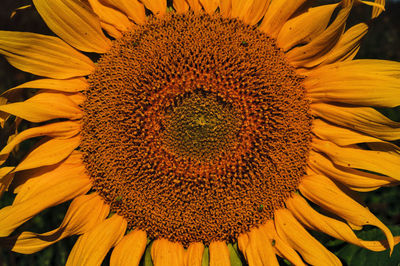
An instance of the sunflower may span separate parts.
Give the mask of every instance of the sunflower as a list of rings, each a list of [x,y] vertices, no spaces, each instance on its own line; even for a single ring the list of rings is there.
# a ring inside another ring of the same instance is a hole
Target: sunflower
[[[12,204],[0,210],[0,245],[18,253],[32,254],[66,237],[80,235],[68,257],[67,265],[100,265],[111,249],[110,265],[137,265],[142,261],[159,265],[231,265],[232,255],[239,250],[249,265],[278,265],[277,255],[296,265],[341,265],[341,261],[307,231],[313,230],[373,251],[391,250],[398,241],[386,226],[358,201],[356,192],[365,192],[397,184],[400,179],[400,150],[392,141],[400,139],[400,124],[377,112],[376,107],[394,107],[400,105],[400,63],[381,60],[353,60],[371,19],[377,18],[384,8],[384,0],[374,2],[347,0],[325,3],[302,0],[101,0],[33,0],[33,4],[48,26],[58,37],[25,32],[0,31],[0,51],[15,68],[42,77],[10,89],[1,95],[1,126],[14,125],[8,142],[0,153],[0,193],[12,188],[16,196]],[[45,209],[72,200],[60,227],[45,233],[23,232],[12,235],[15,229]],[[7,157],[22,141],[38,137],[37,145],[15,166],[11,166]],[[354,232],[366,225],[380,228],[387,240],[366,241],[358,238]],[[359,6],[372,8],[372,17],[348,27],[346,22],[352,10]],[[21,101],[21,92],[34,88],[34,96]],[[23,120],[31,122],[31,127],[20,132],[17,124]],[[93,54],[99,54],[98,60],[92,61]]]

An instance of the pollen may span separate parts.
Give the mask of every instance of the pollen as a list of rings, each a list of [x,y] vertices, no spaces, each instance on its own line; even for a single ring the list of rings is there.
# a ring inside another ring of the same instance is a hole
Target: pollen
[[[138,228],[147,232],[150,238],[164,238],[187,245],[199,241],[206,244],[216,240],[232,241],[242,234],[272,218],[275,210],[284,207],[284,202],[297,188],[305,172],[310,145],[312,117],[309,111],[310,106],[302,84],[303,80],[287,62],[283,51],[278,48],[274,39],[259,31],[256,26],[249,26],[235,19],[225,19],[218,15],[196,14],[177,14],[170,12],[163,19],[153,18],[145,25],[137,26],[113,43],[112,48],[98,60],[95,71],[89,78],[90,88],[85,92],[86,100],[82,107],[84,112],[81,148],[86,169],[93,180],[93,187],[111,207],[112,211],[125,217],[131,229]]]

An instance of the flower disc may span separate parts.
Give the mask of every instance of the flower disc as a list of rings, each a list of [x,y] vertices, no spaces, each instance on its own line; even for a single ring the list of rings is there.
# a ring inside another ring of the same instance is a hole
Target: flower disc
[[[111,209],[128,219],[130,227],[145,230],[151,238],[164,238],[186,244],[198,241],[209,243],[214,240],[230,240],[273,217],[274,210],[283,207],[285,201],[296,189],[305,172],[311,137],[311,117],[301,78],[286,61],[284,53],[277,47],[274,40],[254,27],[246,25],[235,19],[225,19],[218,15],[192,14],[171,14],[162,19],[151,19],[145,26],[138,26],[113,43],[113,47],[98,62],[95,73],[89,77],[90,86],[83,108],[85,113],[81,147],[86,168],[94,181],[94,189],[111,205]]]

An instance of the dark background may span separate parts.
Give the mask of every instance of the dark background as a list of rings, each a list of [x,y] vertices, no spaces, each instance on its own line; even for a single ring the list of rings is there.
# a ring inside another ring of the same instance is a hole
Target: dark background
[[[389,1],[386,6],[387,11],[382,14],[373,24],[362,45],[357,58],[370,58],[400,61],[400,1]],[[19,11],[10,19],[11,14],[16,8],[31,4],[31,0],[0,0],[0,30],[25,31],[53,35],[32,6]],[[400,225],[400,191],[398,187],[382,188],[373,192],[360,194],[372,212],[393,230],[394,234],[400,235],[400,228],[395,225]],[[0,249],[0,266],[7,265],[64,265],[67,257],[76,239],[76,236],[61,241],[40,252],[30,255],[23,255]],[[385,253],[371,253],[329,238],[316,233],[316,237],[332,251],[340,257],[345,265],[371,265],[394,266],[400,265],[400,249],[396,249],[391,260],[380,259],[388,255]],[[21,226],[18,231],[27,230],[40,233],[49,231],[59,226],[64,216],[68,203],[44,211],[39,215]],[[5,59],[0,56],[0,92],[22,83],[34,79],[33,75],[18,70],[9,65]],[[13,199],[12,193],[7,192],[0,200],[0,208],[11,204]],[[352,14],[352,18],[358,18],[368,16],[371,9],[359,8]],[[366,228],[366,232],[360,234],[360,237],[367,239],[381,235],[374,229]],[[383,110],[394,120],[400,121],[400,109],[396,108],[389,110]],[[29,149],[30,143],[22,145],[21,151]],[[356,19],[351,19],[349,24],[356,23]],[[280,262],[285,265],[285,261]]]

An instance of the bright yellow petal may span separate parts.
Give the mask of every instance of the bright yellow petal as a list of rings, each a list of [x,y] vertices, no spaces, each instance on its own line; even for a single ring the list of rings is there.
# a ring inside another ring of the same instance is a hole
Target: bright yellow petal
[[[173,6],[177,13],[185,13],[189,10],[189,6],[187,2],[185,1],[187,0],[174,0],[173,2]]]
[[[374,75],[374,70],[364,71],[362,65],[360,71],[356,66],[350,67],[348,63],[341,67],[342,64],[338,63],[335,69],[331,68],[322,69],[318,70],[315,74],[311,71],[308,76],[304,81],[304,85],[310,97],[313,102],[335,102],[358,105],[381,107],[395,107],[400,105],[400,99],[399,95],[400,89],[400,79],[392,76],[387,76],[383,74],[379,75]],[[400,74],[400,64],[398,64],[399,70]],[[358,63],[363,64],[362,61]],[[375,68],[380,66],[378,64]]]
[[[145,13],[145,9],[143,4],[136,0],[105,0],[101,1],[103,2],[117,8],[125,13],[131,19],[136,23],[139,24],[145,24],[147,20],[146,14]]]
[[[386,144],[394,150],[398,150],[400,153],[400,148],[393,144],[371,136],[343,127],[334,125],[323,120],[319,119],[314,119],[313,122],[312,129],[313,133],[321,139],[330,141],[340,146],[346,146],[354,144],[374,142],[378,142]]]
[[[294,265],[299,266],[305,266],[304,262],[303,261],[295,250],[284,240],[277,234],[275,226],[273,221],[272,220],[268,220],[265,224],[261,226],[261,228],[267,236],[274,243],[273,247],[275,251],[280,257],[285,258]]]
[[[18,102],[0,106],[0,111],[6,112],[31,122],[43,122],[49,120],[60,118],[66,118],[72,120],[80,119],[83,114],[78,105],[77,105],[67,97],[65,93],[57,92],[43,92],[37,94],[34,96],[23,102]]]
[[[202,7],[199,1],[200,0],[187,0],[187,2],[189,5],[190,9],[196,13],[200,12],[201,10],[202,12]]]
[[[372,15],[371,18],[373,18],[373,19],[379,16],[382,12],[383,10],[384,12],[385,0],[375,0],[375,4],[376,3],[382,6],[383,7],[374,7],[372,11]],[[367,2],[366,0],[365,2]]]
[[[55,165],[39,167],[19,172],[16,172],[15,177],[13,183],[14,193],[18,193],[22,190],[25,183],[30,182],[38,182],[36,181],[32,181],[35,177],[40,178],[44,178],[41,180],[45,180],[45,178],[56,179],[57,176],[70,173],[73,171],[72,175],[81,176],[86,176],[85,171],[84,165],[82,159],[82,154],[75,150],[64,160],[60,162]],[[40,188],[39,184],[36,188]],[[41,177],[43,176],[50,176],[48,177]]]
[[[221,241],[212,241],[209,247],[209,258],[210,260],[209,265],[212,266],[230,266],[230,259],[229,250],[225,242]]]
[[[0,198],[4,192],[8,190],[8,188],[12,181],[14,177],[13,171],[15,167],[4,167],[0,168]]]
[[[110,218],[105,220],[101,223],[97,225],[90,231],[80,236],[70,253],[66,265],[68,266],[83,265],[92,266],[101,264],[104,258],[112,247],[113,247],[123,238],[127,225],[127,221],[122,217],[116,214],[115,214]]]
[[[48,136],[54,138],[63,139],[67,139],[74,136],[78,134],[81,128],[80,123],[72,121],[66,121],[62,122],[54,123],[38,127],[34,127],[26,130],[22,132],[12,139],[0,152],[0,164],[4,163],[7,158],[9,153],[19,144],[23,141],[32,138],[42,136]]]
[[[145,231],[139,230],[134,230],[129,233],[125,236],[122,239],[115,247],[111,255],[110,264],[112,266],[137,266],[141,260],[146,247],[147,241],[147,235]]]
[[[151,249],[151,255],[154,266],[170,266],[174,265],[179,266],[183,266],[185,262],[185,251],[183,247],[180,243],[172,242],[165,239],[158,239],[153,242]]]
[[[278,266],[279,264],[272,246],[273,241],[269,238],[265,234],[262,229],[256,228],[252,228],[249,233],[240,234],[238,238],[238,244],[239,248],[243,253],[249,265],[274,265]],[[274,246],[276,242],[275,240]]]
[[[340,240],[348,242],[355,245],[369,249],[373,251],[382,251],[386,249],[387,241],[365,241],[358,239],[356,235],[346,223],[340,221],[323,215],[314,210],[306,201],[304,198],[299,195],[292,195],[294,196],[286,201],[286,206],[299,221],[310,229],[322,232]]]
[[[259,29],[275,39],[278,36],[279,32],[288,19],[294,14],[299,7],[307,1],[305,0],[287,0],[285,1],[272,1],[268,9],[265,14],[264,18],[260,25]]]
[[[337,70],[339,74],[344,74],[349,72],[359,74],[367,74],[376,77],[382,76],[389,77],[400,77],[400,62],[386,60],[370,59],[359,59],[355,60],[345,61],[326,65],[308,71],[306,75],[311,77],[315,77],[327,75],[328,73],[332,73],[333,70]]]
[[[89,178],[80,176],[73,178],[69,176],[66,178],[59,177],[57,182],[50,182],[53,180],[48,180],[48,182],[43,184],[41,189],[41,193],[31,197],[25,201],[5,207],[0,210],[0,237],[6,237],[16,229],[19,226],[31,218],[45,209],[62,203],[86,193],[91,187],[91,182]]]
[[[121,32],[114,27],[113,25],[102,22],[100,23],[103,29],[112,37],[116,39],[118,39],[122,37],[123,36]]]
[[[351,10],[351,6],[347,6],[342,8],[335,19],[328,27],[325,31],[316,37],[309,43],[303,46],[296,47],[291,50],[286,54],[289,62],[296,67],[313,67],[321,63],[324,59],[327,53],[336,45],[340,38],[345,28],[346,22]]]
[[[246,1],[238,0],[232,0],[232,8],[231,17],[234,18],[238,18],[244,22],[245,23],[250,25],[254,25],[258,23],[265,14],[269,6],[271,1],[269,0],[250,0]]]
[[[61,161],[67,157],[79,146],[80,142],[80,136],[76,136],[68,139],[60,139],[44,138],[43,141],[39,142],[38,146],[28,154],[16,168],[15,171],[19,171],[36,168],[44,166],[53,165]]]
[[[199,0],[204,9],[208,14],[214,14],[219,5],[219,1],[217,0]]]
[[[77,92],[86,90],[89,86],[89,85],[85,78],[73,78],[71,79],[66,79],[62,80],[54,79],[40,79],[27,82],[12,88],[8,90],[1,94],[1,97],[5,97],[9,100],[14,101],[19,97],[23,89],[27,88],[36,89],[42,89],[59,91],[66,92]]]
[[[88,0],[88,1],[96,15],[98,15],[101,21],[114,26],[116,28],[121,31],[128,31],[133,25],[129,20],[127,16],[119,11],[115,9],[108,6],[104,5],[98,0]]]
[[[345,185],[353,190],[364,192],[371,191],[379,188],[383,186],[393,185],[398,183],[399,181],[389,177],[373,174],[343,166],[335,165],[327,158],[319,153],[311,151],[309,157],[309,167],[317,174],[322,174],[327,176]]]
[[[365,207],[361,205],[346,194],[332,181],[327,177],[320,175],[314,175],[312,176],[306,176],[302,181],[299,187],[300,191],[306,198],[325,209],[339,216],[355,225],[361,226],[366,225],[372,225],[377,227],[383,231],[388,241],[391,250],[393,250],[394,242],[393,236],[388,228],[375,216]]]
[[[89,75],[94,71],[94,64],[89,58],[72,48],[60,39],[56,37],[49,36],[32,33],[5,31],[0,31],[0,54],[4,55],[11,65],[19,69],[39,76],[43,76],[58,79],[64,79],[73,77]]]
[[[29,178],[21,185],[17,191],[13,191],[17,193],[17,195],[14,200],[13,204],[19,204],[28,201],[32,198],[39,196],[48,188],[59,184],[70,178],[73,179],[75,178],[88,179],[88,178],[85,172],[85,168],[82,163],[76,164],[71,164],[63,162],[52,167],[41,168],[37,171],[29,171]],[[17,179],[21,178],[18,174],[16,178]],[[24,173],[24,175],[28,175],[28,173]]]
[[[152,12],[154,16],[158,17],[162,17],[166,14],[167,6],[167,1],[163,0],[141,0],[141,1],[145,6],[147,8]]]
[[[341,147],[329,141],[314,139],[312,145],[314,149],[325,154],[337,165],[370,171],[386,175],[400,181],[400,154],[382,151],[366,150],[354,146],[348,147]]]
[[[196,243],[191,243],[188,248],[186,254],[186,260],[185,265],[188,266],[201,266],[202,264],[203,255],[204,251],[204,246],[203,244],[199,242],[194,242]]]
[[[232,9],[232,0],[220,0],[220,14],[224,17],[226,18],[230,17]]]
[[[95,193],[88,195],[83,195],[76,198],[72,201],[69,207],[61,225],[56,229],[45,233],[39,234],[31,232],[23,232],[15,236],[0,239],[0,245],[10,249],[15,252],[26,254],[31,254],[39,251],[57,242],[66,237],[87,232],[105,219],[109,212],[109,206],[104,203],[102,198]]]
[[[326,28],[334,11],[339,4],[332,4],[330,5],[324,5],[316,7],[310,8],[305,12],[287,21],[283,26],[277,38],[277,43],[279,47],[286,51],[299,44],[303,44],[308,43],[323,32]]]
[[[367,107],[345,107],[331,104],[321,103],[311,104],[311,109],[314,114],[333,123],[334,124],[346,127],[382,139],[391,141],[400,139],[400,123],[391,120],[373,108]]]
[[[37,10],[51,30],[72,46],[80,50],[87,52],[105,53],[111,46],[111,43],[109,39],[105,37],[101,29],[100,22],[99,20],[85,4],[78,0],[32,0]]]
[[[368,25],[365,23],[359,23],[349,29],[343,34],[335,47],[327,54],[326,58],[322,64],[329,64],[337,62],[342,61],[352,60],[355,56],[359,50],[361,41],[365,35],[368,31]]]
[[[68,98],[69,99],[77,105],[79,106],[83,105],[84,101],[86,100],[86,96],[82,93],[80,92],[76,92],[78,93],[67,93],[65,94]],[[40,90],[39,92],[41,92]]]
[[[275,225],[278,235],[282,238],[288,243],[296,250],[300,253],[305,261],[312,265],[342,265],[339,259],[333,254],[329,251],[320,243],[306,231],[303,227],[293,216],[287,209],[281,209],[276,211],[275,212]]]

